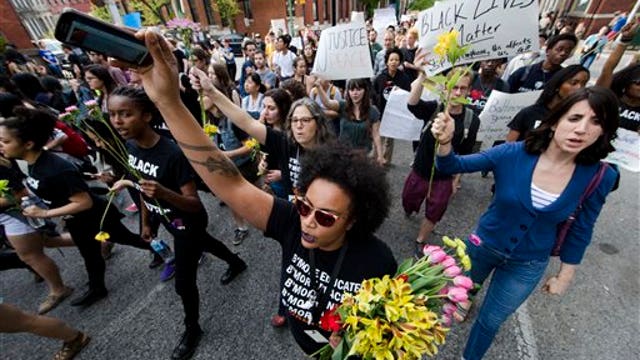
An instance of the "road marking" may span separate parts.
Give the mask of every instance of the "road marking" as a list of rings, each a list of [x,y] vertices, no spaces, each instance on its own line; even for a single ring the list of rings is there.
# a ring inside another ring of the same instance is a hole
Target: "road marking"
[[[116,333],[127,327],[126,325],[143,310],[148,308],[155,299],[157,299],[158,294],[166,288],[167,283],[160,283],[153,288],[145,297],[133,305],[121,312],[119,316],[109,323],[100,334],[93,337],[96,339],[112,339]],[[101,353],[103,347],[109,347],[113,345],[106,342],[98,346],[94,353]]]
[[[519,354],[519,359],[528,360],[538,360],[538,351],[533,329],[532,322],[527,309],[527,301],[525,301],[516,312],[517,329],[516,334],[517,346],[517,350]]]

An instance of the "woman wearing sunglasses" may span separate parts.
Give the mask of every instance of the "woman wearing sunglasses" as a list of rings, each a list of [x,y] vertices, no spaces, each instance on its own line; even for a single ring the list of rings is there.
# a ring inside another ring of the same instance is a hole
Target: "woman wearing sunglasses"
[[[195,169],[206,184],[219,198],[253,225],[282,245],[282,273],[285,278],[280,290],[292,334],[305,353],[315,352],[327,342],[330,334],[318,326],[322,312],[341,302],[343,292],[355,293],[363,279],[395,273],[397,264],[388,246],[372,235],[387,216],[390,204],[388,184],[383,170],[370,161],[363,155],[354,153],[342,145],[330,144],[315,147],[305,155],[299,179],[300,196],[293,203],[278,199],[260,190],[245,180],[231,161],[215,147],[180,101],[177,89],[177,71],[174,58],[165,41],[159,34],[143,30],[136,35],[145,40],[155,64],[140,71],[145,90],[158,107],[176,140]],[[205,76],[202,72],[193,71],[191,79],[210,95],[214,88],[207,82],[202,80]],[[292,122],[305,122],[306,118],[297,116],[294,110]],[[262,141],[267,136],[263,128]]]

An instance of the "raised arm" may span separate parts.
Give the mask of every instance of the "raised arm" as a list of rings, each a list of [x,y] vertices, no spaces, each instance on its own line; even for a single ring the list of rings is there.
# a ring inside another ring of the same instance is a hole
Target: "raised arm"
[[[329,97],[324,89],[320,83],[321,79],[319,78],[318,77],[314,85],[314,86],[323,104],[327,109],[332,110],[337,112],[339,109],[339,103],[337,100],[331,99]]]
[[[629,23],[622,28],[621,33],[621,38],[615,41],[615,45],[612,52],[609,55],[603,67],[600,75],[596,82],[596,85],[609,88],[611,85],[614,71],[621,59],[627,47],[632,40],[638,28],[638,23]]]
[[[266,126],[252,118],[249,114],[240,107],[221,92],[214,87],[212,81],[208,78],[207,74],[195,67],[190,70],[190,78],[192,87],[197,90],[202,89],[203,93],[212,103],[216,107],[239,128],[251,136],[255,138],[263,145],[266,140]]]
[[[273,197],[262,191],[245,180],[234,165],[213,143],[202,130],[195,119],[180,100],[177,74],[176,61],[165,40],[161,35],[149,30],[142,30],[135,35],[144,41],[153,58],[153,65],[139,69],[145,91],[154,102],[165,120],[176,141],[193,167],[212,192],[242,217],[246,219],[254,226],[265,231],[273,205]],[[226,97],[225,102],[231,102]]]

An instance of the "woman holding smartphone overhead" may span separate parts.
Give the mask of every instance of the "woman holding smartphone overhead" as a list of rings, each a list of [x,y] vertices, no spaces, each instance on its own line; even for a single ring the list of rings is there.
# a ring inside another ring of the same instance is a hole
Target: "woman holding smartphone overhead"
[[[387,216],[389,209],[389,187],[382,169],[360,154],[354,153],[342,145],[319,146],[308,152],[298,179],[300,194],[293,203],[277,199],[255,187],[243,178],[231,161],[218,150],[197,124],[180,101],[177,90],[177,69],[165,39],[152,31],[141,31],[136,35],[145,40],[154,60],[153,66],[139,69],[145,89],[160,111],[186,157],[210,189],[231,208],[238,212],[252,224],[280,243],[283,249],[282,270],[296,286],[306,288],[303,296],[289,284],[279,289],[293,295],[285,297],[288,318],[293,336],[304,351],[310,354],[321,348],[330,334],[321,329],[318,324],[321,314],[335,304],[331,294],[346,291],[353,293],[362,280],[396,272],[396,262],[388,246],[372,235]],[[204,92],[217,96],[202,72],[193,71],[191,81],[202,86]],[[309,114],[299,114],[294,106],[292,123],[305,122],[316,127],[316,119]],[[301,284],[291,275],[286,273],[287,269],[313,279],[309,284]],[[268,134],[263,124],[259,135],[263,142]],[[314,138],[301,138],[305,143]],[[343,284],[338,288],[333,284]]]

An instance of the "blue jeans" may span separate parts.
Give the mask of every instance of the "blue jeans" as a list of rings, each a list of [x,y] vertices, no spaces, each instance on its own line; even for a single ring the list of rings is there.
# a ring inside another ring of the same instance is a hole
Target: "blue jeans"
[[[493,276],[477,318],[473,326],[464,351],[464,360],[471,360],[481,359],[489,348],[500,327],[507,318],[517,310],[520,305],[524,302],[536,287],[544,273],[549,259],[525,261],[518,261],[510,259],[509,255],[502,253],[483,244],[477,246],[467,241],[468,251],[472,261],[472,267],[470,273],[471,279],[477,284],[482,284],[493,271]]]

